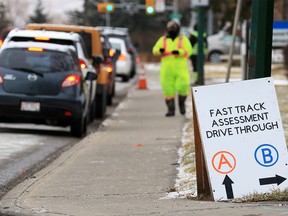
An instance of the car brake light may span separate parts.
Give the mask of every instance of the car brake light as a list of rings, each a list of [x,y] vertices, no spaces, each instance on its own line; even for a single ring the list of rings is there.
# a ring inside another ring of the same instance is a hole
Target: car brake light
[[[106,68],[106,70],[109,74],[110,73],[113,71],[113,66],[112,65],[108,65]]]
[[[124,61],[128,58],[124,55],[122,54],[120,54],[118,58],[119,60]]]
[[[113,49],[109,49],[109,56],[112,57],[114,56],[114,53]]]
[[[71,117],[72,116],[72,112],[68,111],[65,111],[64,114],[66,117]]]
[[[49,37],[41,36],[35,36],[35,40],[49,41],[51,39]]]
[[[0,76],[0,84],[4,83],[3,82],[3,79],[1,74]]]
[[[30,48],[29,46],[28,51],[38,52],[42,52],[43,50],[43,48],[31,47]]]
[[[84,60],[80,59],[79,60],[79,64],[81,69],[83,69],[87,68],[87,65]]]
[[[81,81],[81,76],[76,74],[72,74],[74,75],[67,76],[63,82],[62,83],[62,88],[64,88],[74,86],[80,83]]]
[[[141,60],[140,57],[136,57],[136,61],[138,64]]]

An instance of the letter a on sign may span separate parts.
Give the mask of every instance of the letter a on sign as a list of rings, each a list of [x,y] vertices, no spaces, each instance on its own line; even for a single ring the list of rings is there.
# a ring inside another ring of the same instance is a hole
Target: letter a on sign
[[[236,165],[236,160],[233,154],[229,152],[225,151],[221,151],[214,154],[214,155],[212,159],[212,165],[216,172],[223,174],[227,174],[233,171]]]
[[[224,154],[221,154],[220,161],[219,160],[218,170],[221,170],[222,166],[222,165],[227,164],[230,168],[231,170],[232,166],[227,159]]]

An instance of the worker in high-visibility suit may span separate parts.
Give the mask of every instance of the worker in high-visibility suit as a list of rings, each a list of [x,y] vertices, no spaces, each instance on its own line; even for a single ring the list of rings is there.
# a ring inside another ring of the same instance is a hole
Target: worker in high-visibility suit
[[[187,96],[189,92],[190,84],[190,76],[188,64],[187,60],[192,53],[192,48],[191,44],[189,40],[186,36],[179,35],[180,29],[180,25],[175,21],[173,20],[168,22],[167,27],[167,34],[160,37],[154,46],[152,51],[155,56],[160,56],[161,58],[160,81],[165,98],[166,103],[168,108],[168,112],[166,114],[167,117],[175,115],[175,101],[176,93],[178,93],[178,103],[181,115],[184,115],[186,111],[185,108],[185,103]]]

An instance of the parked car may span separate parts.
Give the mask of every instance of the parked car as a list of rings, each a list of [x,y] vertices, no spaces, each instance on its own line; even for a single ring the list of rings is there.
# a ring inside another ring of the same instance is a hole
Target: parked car
[[[74,46],[79,60],[79,65],[85,77],[88,71],[92,72],[96,74],[96,71],[93,66],[89,60],[89,55],[88,57],[87,51],[82,38],[79,34],[71,32],[68,33],[66,32],[46,31],[42,30],[24,30],[14,29],[8,34],[2,46],[5,47],[5,43],[11,41],[19,42],[30,41],[35,41],[55,44],[70,45]],[[90,99],[89,121],[92,122],[95,116],[96,98],[96,88],[97,84],[95,80],[93,81],[88,81],[87,79],[86,85],[88,85],[91,90]]]
[[[115,86],[116,78],[115,80],[116,74],[116,64],[117,58],[115,50],[113,49],[111,44],[109,41],[109,37],[101,32],[101,40],[103,51],[104,63],[103,63],[108,75],[108,79],[111,80],[113,80],[113,82],[109,82],[108,88],[107,101],[107,105],[112,105],[112,98],[114,97],[115,93]]]
[[[96,73],[88,71],[85,76],[80,69],[79,62],[75,48],[71,46],[29,41],[21,42],[10,40],[0,50],[0,122],[20,122],[51,125],[56,126],[70,126],[71,135],[78,137],[82,137],[86,132],[88,120],[90,91],[85,84],[86,80],[92,81],[96,79]]]
[[[114,96],[115,78],[114,80],[115,75],[114,71],[109,71],[110,68],[99,59],[99,55],[103,59],[105,58],[101,41],[101,30],[97,28],[93,27],[85,26],[67,25],[59,24],[48,24],[44,23],[40,24],[36,23],[32,23],[27,25],[26,29],[43,30],[48,30],[70,32],[76,32],[80,34],[84,40],[87,48],[89,57],[91,62],[93,62],[93,66],[97,71],[97,76],[96,103],[96,107],[95,115],[97,118],[101,118],[105,116],[107,106],[107,102],[109,104],[110,101],[112,105],[112,99]]]
[[[117,76],[121,76],[124,82],[130,81],[129,80],[132,75],[131,73],[132,71],[133,63],[132,55],[129,54],[124,40],[120,38],[118,38],[110,37],[109,40],[112,46],[116,51],[119,55],[118,54],[118,59],[116,63],[116,74]]]
[[[215,63],[221,62],[221,55],[228,55],[230,52],[231,47],[232,43],[233,36],[224,31],[220,31],[219,33],[212,35],[211,35],[207,37],[208,45],[208,61]],[[241,42],[240,37],[236,37],[234,50],[234,54],[238,55],[240,54],[240,50]]]
[[[135,46],[132,42],[128,29],[129,28],[114,27],[96,26],[99,28],[107,35],[109,35],[110,38],[120,38],[124,40],[127,48],[127,52],[132,55],[132,62],[131,77],[133,77],[137,72],[137,64],[138,64],[140,60],[139,55]]]

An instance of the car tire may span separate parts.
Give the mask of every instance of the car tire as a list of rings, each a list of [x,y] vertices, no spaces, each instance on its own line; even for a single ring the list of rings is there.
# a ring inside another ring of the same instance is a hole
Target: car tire
[[[72,136],[80,138],[84,136],[86,134],[87,130],[87,117],[83,117],[82,115],[82,117],[78,119],[74,122],[72,123],[70,127],[70,131],[72,135]]]
[[[95,117],[98,118],[103,118],[106,112],[107,100],[107,89],[106,86],[103,90],[102,94],[96,94],[96,102]]]
[[[113,103],[113,97],[115,93],[115,83],[114,81],[111,92],[109,94],[108,92],[107,99],[107,105],[111,106]]]
[[[215,51],[211,52],[208,56],[208,58],[209,62],[213,63],[217,63],[221,62],[221,57],[222,53],[218,51]]]
[[[95,100],[97,99],[94,99],[90,107],[89,116],[89,123],[92,123],[94,121],[95,117],[96,113],[95,115],[96,111],[96,101]]]

